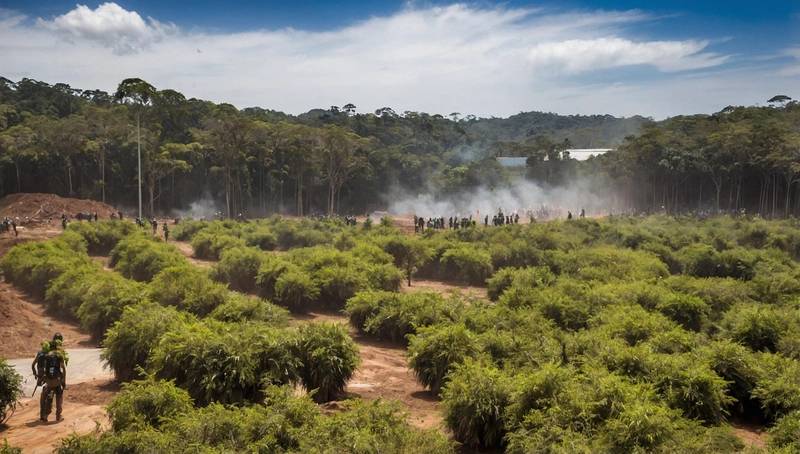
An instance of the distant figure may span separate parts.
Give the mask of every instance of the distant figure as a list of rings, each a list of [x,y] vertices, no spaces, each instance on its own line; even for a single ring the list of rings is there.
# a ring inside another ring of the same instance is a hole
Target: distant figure
[[[585,218],[585,210],[583,209],[581,209],[580,216],[581,219]]]
[[[158,223],[156,219],[152,217],[151,221],[151,225],[153,233],[154,236],[157,232]]]
[[[123,215],[122,211],[118,211],[118,216],[120,220],[123,220]]]
[[[571,211],[568,211],[568,213],[567,220],[571,220],[573,219],[573,215],[572,215]]]
[[[98,220],[98,216],[97,212],[94,212],[93,217],[95,222],[99,221]]]
[[[164,238],[165,242],[168,242],[169,232],[168,225],[165,221],[162,225],[163,235],[164,233]]]
[[[487,226],[488,226],[489,219],[488,215],[489,214],[485,215],[484,221],[484,225]]]
[[[519,224],[519,221],[520,217],[518,213],[517,212],[514,216],[514,224]]]
[[[13,220],[11,221],[11,225],[15,237],[18,237],[17,225],[15,220]]]
[[[66,214],[62,214],[61,222],[62,226],[62,228],[64,231],[67,227],[68,222]]]

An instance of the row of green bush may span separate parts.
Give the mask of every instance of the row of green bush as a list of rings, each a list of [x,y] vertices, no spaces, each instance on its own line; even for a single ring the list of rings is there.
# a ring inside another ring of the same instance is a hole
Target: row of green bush
[[[124,452],[249,452],[277,453],[290,452],[346,453],[357,454],[430,452],[442,453],[453,452],[453,444],[436,431],[422,431],[410,427],[398,405],[378,401],[372,402],[348,401],[340,412],[325,414],[307,398],[295,396],[290,387],[267,386],[262,404],[237,407],[215,404],[195,409],[190,395],[170,382],[150,378],[125,385],[108,409],[113,430],[81,436],[74,435],[62,441],[57,451],[61,454]]]

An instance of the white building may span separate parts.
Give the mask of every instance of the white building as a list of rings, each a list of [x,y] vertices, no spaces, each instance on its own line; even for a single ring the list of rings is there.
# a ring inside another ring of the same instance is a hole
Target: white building
[[[568,154],[569,158],[578,161],[585,161],[592,157],[601,155],[613,150],[609,148],[593,148],[589,149],[569,149],[565,150],[565,154]],[[497,157],[496,159],[501,166],[508,168],[526,167],[527,157]],[[546,156],[544,160],[548,160]]]

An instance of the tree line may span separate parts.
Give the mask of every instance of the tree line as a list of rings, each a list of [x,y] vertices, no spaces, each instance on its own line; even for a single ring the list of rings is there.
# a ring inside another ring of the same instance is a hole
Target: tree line
[[[495,156],[527,156],[528,168],[524,177],[545,186],[571,185],[577,180],[591,180],[599,192],[616,195],[621,205],[634,210],[749,209],[769,216],[796,214],[800,209],[798,149],[798,103],[778,97],[770,107],[732,107],[712,115],[677,117],[657,122],[642,117],[568,116],[537,112],[521,113],[508,118],[479,118],[454,112],[447,116],[409,111],[399,113],[388,106],[363,114],[351,102],[294,116],[258,107],[243,108],[187,97],[173,89],[159,89],[140,79],[125,79],[114,94],[27,79],[16,82],[0,77],[0,189],[3,195],[14,192],[47,192],[98,199],[120,207],[137,206],[138,166],[137,150],[141,150],[142,205],[147,215],[185,209],[200,198],[211,201],[227,215],[282,213],[302,215],[361,213],[385,207],[395,189],[410,194],[432,193],[441,196],[472,191],[478,187],[496,188],[515,184],[515,174],[499,165]],[[618,150],[588,162],[575,162],[563,152],[569,147],[612,147]]]

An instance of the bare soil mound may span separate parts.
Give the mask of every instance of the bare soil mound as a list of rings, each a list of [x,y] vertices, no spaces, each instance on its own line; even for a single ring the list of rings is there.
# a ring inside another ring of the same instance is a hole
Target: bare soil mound
[[[67,321],[51,315],[46,312],[44,305],[33,302],[23,293],[5,282],[0,281],[0,340],[0,357],[11,359],[33,357],[40,348],[41,342],[52,338],[55,331],[63,334],[66,348],[85,347],[92,345],[89,335],[82,332],[74,322]]]
[[[99,201],[83,199],[65,198],[54,194],[38,193],[15,193],[0,199],[0,217],[19,218],[21,224],[38,224],[45,223],[52,219],[52,222],[58,222],[62,214],[66,214],[69,218],[73,218],[78,213],[96,213],[100,219],[109,219],[112,213],[117,213],[114,208]]]

